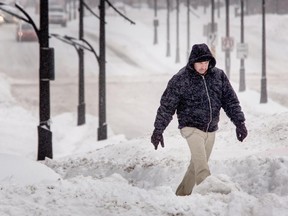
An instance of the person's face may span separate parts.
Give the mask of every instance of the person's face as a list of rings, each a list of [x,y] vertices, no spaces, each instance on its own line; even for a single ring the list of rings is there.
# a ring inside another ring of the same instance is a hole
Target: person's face
[[[201,74],[205,74],[207,70],[209,65],[209,61],[206,61],[202,62],[198,62],[194,63],[194,68],[197,72]]]

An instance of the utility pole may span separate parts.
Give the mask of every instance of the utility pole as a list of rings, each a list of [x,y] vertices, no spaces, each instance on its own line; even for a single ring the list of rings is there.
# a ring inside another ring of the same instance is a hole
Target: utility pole
[[[179,63],[180,61],[180,57],[179,42],[179,0],[176,1],[177,6],[175,7],[177,7],[176,18],[176,29],[177,27],[176,34],[176,63]]]
[[[169,57],[170,55],[170,0],[167,0],[167,47],[166,56]]]
[[[40,122],[38,128],[38,160],[45,160],[45,157],[48,157],[52,159],[53,155],[52,148],[52,133],[50,130],[50,79],[54,78],[50,76],[52,71],[54,74],[54,54],[53,49],[49,49],[49,33],[48,10],[48,0],[40,0],[40,20],[39,41],[40,47],[39,45],[40,50],[39,51],[40,56],[39,79],[40,77],[39,84],[39,106]]]
[[[241,92],[245,91],[246,87],[245,78],[245,69],[244,60],[245,62],[244,58],[241,58],[240,61],[240,79],[239,88],[239,92]],[[240,18],[241,22],[241,44],[244,44],[244,0],[241,0],[241,20]]]
[[[261,86],[261,90],[260,103],[267,103],[267,88],[266,71],[266,38],[265,21],[265,0],[262,0],[262,69]]]
[[[81,47],[76,51],[78,51],[79,61],[79,81],[78,104],[78,116],[77,125],[81,125],[85,124],[85,103],[84,90],[85,86],[84,81],[84,51],[82,47]],[[83,19],[84,13],[83,0],[80,0],[79,5],[79,40],[82,40],[84,36],[84,30]]]
[[[105,0],[100,0],[99,11],[100,9],[100,24],[99,51],[99,102],[99,119],[98,136],[98,140],[102,140],[107,139],[107,133],[106,112],[106,70],[105,63],[106,65],[105,48],[106,44],[105,37]]]

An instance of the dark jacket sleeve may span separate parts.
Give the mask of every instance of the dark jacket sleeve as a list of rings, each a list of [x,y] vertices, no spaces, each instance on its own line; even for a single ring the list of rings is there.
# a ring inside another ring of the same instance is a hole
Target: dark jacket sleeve
[[[226,75],[223,72],[223,78],[222,76],[223,84],[223,90],[222,107],[227,115],[231,120],[234,124],[235,126],[239,125],[245,121],[245,117],[243,112],[242,111],[238,98],[233,88]]]
[[[179,90],[180,90],[177,86],[177,82],[174,76],[168,83],[168,84],[161,98],[160,103],[160,107],[158,108],[156,118],[154,123],[155,131],[156,129],[159,133],[163,133],[163,132],[169,124],[170,123],[177,108],[180,97]]]

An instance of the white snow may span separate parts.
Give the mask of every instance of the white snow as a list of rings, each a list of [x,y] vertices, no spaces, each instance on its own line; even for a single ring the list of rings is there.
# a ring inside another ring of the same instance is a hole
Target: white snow
[[[236,141],[235,128],[228,118],[222,112],[213,152],[209,162],[212,174],[205,183],[196,187],[191,196],[177,197],[175,191],[185,172],[190,159],[188,146],[172,123],[164,134],[165,146],[155,151],[150,141],[150,136],[153,129],[153,120],[149,131],[144,131],[148,135],[128,140],[124,134],[116,134],[109,128],[109,139],[102,141],[97,141],[98,118],[90,114],[87,115],[86,124],[80,127],[75,126],[76,113],[63,113],[52,117],[53,147],[53,159],[48,158],[44,161],[37,161],[37,131],[38,117],[30,110],[24,109],[19,102],[14,99],[10,91],[11,80],[2,72],[0,80],[0,216],[27,215],[60,216],[113,215],[193,215],[202,216],[213,215],[282,216],[287,215],[288,205],[288,109],[269,98],[268,103],[259,104],[260,95],[249,86],[245,92],[238,92],[237,78],[233,75],[232,83],[236,90],[247,119],[246,123],[249,134],[243,143]],[[181,64],[175,64],[173,51],[170,58],[165,57],[166,45],[165,11],[159,11],[158,15],[161,19],[159,29],[159,37],[162,41],[157,45],[153,45],[152,10],[144,9],[140,10],[126,7],[127,15],[137,23],[134,27],[121,18],[113,15],[107,19],[107,46],[111,46],[108,52],[107,68],[109,81],[121,83],[121,77],[136,83],[140,80],[147,82],[157,82],[165,87],[167,79],[185,64],[186,50],[181,49]],[[277,36],[282,43],[269,42],[268,52],[269,60],[267,66],[269,73],[281,80],[287,67],[284,51],[287,40],[286,28],[288,16],[267,15],[267,29],[273,29],[267,41]],[[246,79],[261,71],[261,41],[257,35],[261,31],[259,23],[262,17],[258,16],[245,17],[250,54],[246,62]],[[192,18],[193,34],[191,43],[206,42],[202,35],[202,24],[209,21],[210,15],[203,15],[203,19]],[[92,34],[98,24],[94,17],[86,17],[87,32]],[[232,29],[231,34],[239,35],[239,18],[232,17],[231,23]],[[216,56],[218,66],[224,68],[224,55],[218,45]],[[232,55],[232,71],[238,71],[239,63],[234,49]],[[67,27],[72,33],[77,31],[77,21],[72,21]],[[125,61],[111,51],[112,48],[126,54]],[[147,107],[152,117],[156,115],[157,104],[151,104],[155,109]],[[97,70],[87,63],[87,72],[97,74]],[[183,6],[181,22],[185,32],[186,25]],[[64,62],[64,49],[55,54]],[[159,101],[160,97],[157,93],[151,93],[150,97],[155,97],[155,101]],[[276,67],[278,57],[283,58],[281,67]],[[77,62],[69,62],[68,68],[77,67]],[[186,33],[181,40],[182,48],[186,43]],[[219,26],[219,31],[224,34],[224,24]],[[128,115],[138,123],[137,116]],[[203,9],[194,11],[201,16]],[[88,61],[95,62],[93,55]],[[171,32],[171,41],[175,40]],[[63,30],[55,27],[58,32]],[[272,87],[277,90],[277,84]],[[223,16],[220,21],[224,23]]]

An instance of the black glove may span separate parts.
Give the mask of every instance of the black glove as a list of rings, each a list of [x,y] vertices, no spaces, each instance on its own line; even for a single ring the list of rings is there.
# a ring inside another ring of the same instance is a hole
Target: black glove
[[[244,122],[236,126],[236,135],[238,140],[242,142],[247,136],[248,135],[248,131],[247,130]]]
[[[164,141],[162,133],[156,130],[154,130],[152,135],[151,138],[151,143],[154,145],[155,149],[156,151],[160,142],[163,149],[164,147]]]

